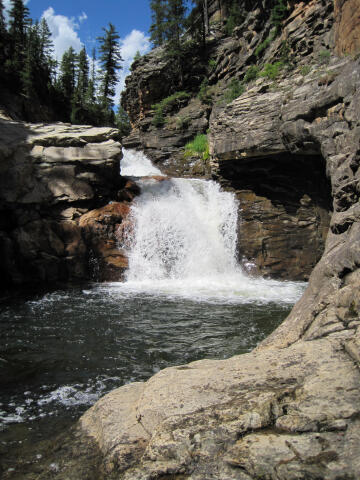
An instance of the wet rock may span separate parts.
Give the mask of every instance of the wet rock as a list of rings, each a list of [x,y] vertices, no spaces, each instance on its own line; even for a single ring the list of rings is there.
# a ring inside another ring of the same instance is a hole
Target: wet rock
[[[118,234],[120,225],[128,218],[130,210],[129,204],[124,203],[112,202],[109,204],[96,210],[92,210],[81,217],[79,221],[79,225],[86,245],[91,257],[92,262],[96,264],[96,270],[92,272],[95,280],[102,281],[121,280],[124,272],[128,266],[128,262],[125,252],[119,246],[121,239]]]

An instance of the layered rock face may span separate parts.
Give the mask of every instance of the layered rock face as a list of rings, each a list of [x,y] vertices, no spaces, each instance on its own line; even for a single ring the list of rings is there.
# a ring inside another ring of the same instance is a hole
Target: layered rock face
[[[83,126],[27,124],[0,119],[1,136],[0,153],[1,157],[0,196],[0,228],[1,280],[4,285],[83,279],[89,278],[89,258],[101,264],[118,263],[118,276],[125,268],[124,260],[115,261],[116,253],[104,250],[114,250],[115,239],[113,232],[127,214],[126,206],[118,208],[116,204],[108,206],[101,219],[94,214],[97,230],[104,222],[104,216],[113,221],[112,231],[108,229],[103,240],[108,242],[108,248],[99,248],[89,232],[89,219],[81,220],[83,215],[95,208],[104,206],[111,200],[130,200],[135,188],[119,177],[119,163],[122,155],[117,130],[109,128],[96,128]],[[99,279],[107,279],[106,267]],[[111,266],[111,279],[115,275]]]
[[[201,60],[197,58],[186,66],[186,82],[181,88],[190,92],[191,97],[171,106],[165,111],[166,123],[162,128],[153,126],[153,105],[174,91],[176,80],[170,78],[169,68],[161,50],[155,50],[137,62],[127,82],[123,102],[129,113],[134,129],[131,136],[124,140],[126,146],[143,149],[167,175],[213,176],[225,187],[235,191],[239,199],[241,221],[238,234],[239,260],[252,265],[251,271],[266,276],[285,279],[306,280],[323,253],[332,208],[330,183],[326,180],[325,161],[319,148],[293,152],[277,142],[281,105],[292,96],[292,83],[307,81],[306,70],[311,64],[312,74],[323,86],[314,82],[316,90],[322,91],[335,74],[332,67],[328,68],[327,63],[336,38],[332,3],[314,0],[310,2],[292,2],[289,16],[283,23],[281,33],[270,41],[273,25],[271,19],[271,4],[241,2],[243,20],[231,37],[223,38],[216,29],[208,39],[207,48]],[[219,124],[216,142],[219,148],[227,134],[231,115],[238,126],[233,135],[243,139],[246,131],[253,140],[250,153],[241,162],[233,160],[232,149],[227,146],[219,164],[206,162],[196,158],[184,159],[184,145],[198,133],[203,133]],[[258,68],[280,60],[288,63],[274,80],[258,79],[245,85],[246,92],[240,96],[242,101],[235,112],[224,100],[231,78],[243,81],[250,65],[258,64]],[[203,103],[197,96],[202,78],[208,79],[211,103]],[[213,5],[212,23],[224,13]],[[260,104],[257,99],[259,93],[268,92],[268,97]],[[261,45],[267,45],[260,54],[256,53]],[[220,124],[227,117],[227,122],[222,130]],[[335,23],[339,24],[339,14]]]
[[[158,478],[259,480],[264,478],[290,480],[306,479],[355,480],[360,477],[360,403],[360,216],[359,209],[360,161],[359,150],[360,128],[360,62],[344,61],[335,68],[332,83],[319,85],[318,77],[299,82],[292,77],[290,97],[287,83],[281,84],[275,92],[254,90],[236,100],[220,115],[212,120],[211,145],[214,169],[224,174],[238,165],[241,172],[261,154],[266,174],[266,159],[278,166],[278,174],[285,177],[288,162],[297,162],[299,176],[313,183],[308,198],[302,195],[296,178],[286,191],[272,192],[272,201],[279,200],[291,190],[300,203],[311,203],[320,213],[323,206],[317,196],[322,187],[317,171],[324,160],[330,181],[334,210],[323,256],[311,274],[308,288],[287,319],[274,333],[251,353],[222,361],[205,360],[163,370],[146,382],[126,385],[105,396],[81,418],[78,429],[96,443],[102,452],[105,477],[115,471],[117,478],[129,480]],[[271,190],[264,180],[259,182],[259,196]],[[268,113],[261,121],[255,114],[266,108]],[[240,184],[251,181],[239,179]]]

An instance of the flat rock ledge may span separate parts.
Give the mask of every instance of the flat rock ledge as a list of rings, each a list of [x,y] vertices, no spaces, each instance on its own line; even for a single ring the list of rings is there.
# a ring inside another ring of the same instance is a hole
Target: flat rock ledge
[[[251,353],[220,361],[205,360],[163,370],[146,382],[126,385],[100,399],[79,421],[80,431],[97,445],[103,458],[104,477],[126,480],[169,479],[210,480],[250,479],[299,480],[358,480],[360,476],[360,223],[359,197],[360,167],[359,139],[360,135],[360,63],[349,61],[342,65],[327,83],[319,85],[318,78],[288,87],[285,105],[282,92],[258,92],[247,106],[248,97],[242,96],[229,105],[224,113],[213,120],[211,143],[214,169],[229,161],[241,162],[245,155],[266,155],[284,151],[308,153],[320,152],[326,162],[327,173],[331,182],[334,209],[324,253],[311,275],[308,288],[289,316],[277,330]],[[256,111],[262,112],[262,106],[268,112],[261,125],[256,119]]]

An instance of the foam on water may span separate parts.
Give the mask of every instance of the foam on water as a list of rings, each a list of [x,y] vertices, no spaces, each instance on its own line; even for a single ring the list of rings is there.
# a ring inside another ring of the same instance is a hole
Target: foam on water
[[[128,250],[129,268],[124,285],[112,284],[112,288],[124,292],[142,292],[156,295],[179,296],[199,301],[243,303],[255,302],[260,303],[274,302],[293,303],[299,298],[304,289],[304,284],[297,282],[283,282],[250,277],[238,264],[236,243],[237,235],[239,206],[234,193],[222,191],[216,182],[196,179],[156,179],[146,178],[138,180],[142,193],[133,203],[131,213],[133,226],[125,241],[121,246]],[[153,174],[153,168],[150,161],[144,154],[133,151],[125,153],[125,170],[128,175],[149,176]]]

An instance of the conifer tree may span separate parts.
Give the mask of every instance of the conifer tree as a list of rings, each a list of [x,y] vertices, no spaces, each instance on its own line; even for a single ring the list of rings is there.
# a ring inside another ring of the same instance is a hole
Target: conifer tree
[[[150,27],[150,39],[155,48],[156,47],[161,46],[164,42],[166,38],[165,28],[165,24],[167,13],[167,4],[165,0],[151,0],[150,5],[152,12],[152,23]]]
[[[87,89],[85,97],[85,102],[89,105],[94,103],[96,98],[96,51],[94,47],[92,51],[91,67],[91,71]]]
[[[3,68],[0,68],[0,80],[4,82],[5,76],[5,68],[4,68],[7,58],[8,52],[7,50],[8,36],[5,23],[4,14],[4,7],[3,2],[4,1],[0,0],[0,64]]]
[[[24,66],[26,45],[26,32],[30,22],[28,9],[24,4],[23,0],[11,0],[12,7],[10,11],[10,27],[9,31],[10,45],[10,69],[14,77],[19,78]]]
[[[40,60],[43,70],[49,69],[49,75],[51,76],[55,67],[55,61],[53,57],[54,47],[51,36],[51,32],[45,18],[42,18],[39,24],[38,29],[40,40]]]
[[[46,100],[50,94],[52,87],[52,83],[54,79],[56,70],[57,63],[53,56],[54,48],[51,37],[51,33],[46,21],[43,17],[37,25],[36,31],[38,38],[38,55],[36,60],[37,64],[38,77],[37,80],[37,91],[41,99]]]
[[[76,69],[76,54],[73,48],[69,46],[69,49],[64,52],[61,62],[60,67],[60,77],[59,79],[60,89],[65,99],[68,104],[72,101],[75,89]]]
[[[117,128],[118,128],[121,136],[122,137],[129,135],[131,128],[130,121],[127,113],[120,103],[118,109],[115,120]]]
[[[181,86],[183,82],[183,47],[182,36],[185,25],[185,18],[186,8],[183,0],[168,0],[167,18],[165,24],[165,30],[167,42],[166,45],[166,54],[172,61],[175,72],[178,77],[180,85]]]
[[[77,86],[76,86],[78,101],[81,106],[85,105],[86,97],[86,93],[88,88],[89,82],[89,66],[88,59],[85,47],[83,47],[78,56],[77,73]]]
[[[120,52],[119,39],[120,38],[113,25],[110,22],[108,28],[103,28],[105,33],[103,37],[98,37],[100,44],[99,51],[100,49],[100,60],[102,68],[101,72],[100,93],[100,98],[104,111],[112,112],[112,107],[114,106],[113,97],[115,94],[115,88],[117,81],[117,71],[122,68],[120,63],[122,59]]]
[[[35,25],[31,25],[28,29],[27,33],[25,55],[23,68],[21,72],[22,88],[23,92],[29,97],[33,97],[36,93],[36,86],[39,79],[39,75],[38,75],[40,67],[39,61],[40,59],[40,41],[38,30],[38,24],[36,23]]]

